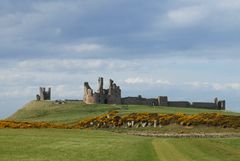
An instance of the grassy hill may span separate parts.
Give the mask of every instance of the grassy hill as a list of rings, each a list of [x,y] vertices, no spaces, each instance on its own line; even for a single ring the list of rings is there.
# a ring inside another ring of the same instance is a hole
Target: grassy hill
[[[187,114],[193,114],[207,112],[217,112],[225,114],[240,115],[239,113],[228,112],[222,111],[203,109],[186,108],[170,107],[149,106],[141,105],[107,105],[103,104],[93,105],[86,105],[79,101],[70,101],[63,104],[57,104],[53,101],[31,101],[7,119],[9,120],[26,121],[45,121],[49,122],[70,123],[75,122],[81,120],[85,118],[99,115],[111,111],[116,110],[120,111],[120,114],[123,114],[137,112],[145,112],[168,113],[177,113],[179,112]]]
[[[222,161],[226,160],[233,161],[238,161],[240,157],[240,138],[169,138],[147,137],[137,136],[131,135],[136,132],[134,128],[130,129],[111,129],[107,130],[79,129],[0,129],[0,160],[9,161],[100,161],[176,161]],[[67,102],[64,104],[56,104],[52,101],[32,101],[8,118],[9,120],[26,121],[44,121],[56,123],[72,123],[88,117],[96,116],[114,110],[118,110],[122,114],[137,112],[175,113],[179,112],[187,114],[193,114],[207,112],[219,112],[224,114],[239,115],[238,113],[202,109],[163,107],[158,107],[134,105],[86,105],[81,102]],[[239,129],[234,129],[211,127],[204,127],[202,126],[195,128],[184,127],[175,125],[171,125],[160,128],[138,128],[137,132],[164,133],[201,133],[205,132],[216,133],[220,132],[225,133],[239,132]]]

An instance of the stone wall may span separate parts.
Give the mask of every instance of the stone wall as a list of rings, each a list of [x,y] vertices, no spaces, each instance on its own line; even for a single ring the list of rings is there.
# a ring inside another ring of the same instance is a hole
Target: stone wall
[[[122,104],[130,104],[145,105],[146,103],[146,99],[145,98],[137,97],[126,97],[121,99],[122,101],[121,100]]]
[[[187,101],[168,101],[168,106],[173,107],[190,107],[191,105],[191,103]]]
[[[218,107],[215,103],[205,102],[193,102],[192,105],[192,107],[196,108],[200,108],[213,109],[217,109]]]
[[[219,102],[218,98],[215,98],[213,102],[193,102],[193,103],[186,101],[168,101],[168,97],[166,96],[159,96],[158,99],[158,104],[161,106],[179,107],[184,107],[201,108],[210,109],[225,110],[226,103],[225,100],[220,100]]]
[[[84,85],[84,96],[83,101],[88,104],[93,104],[97,103],[96,98],[96,94],[93,93],[93,91],[89,85],[88,82],[85,82]]]
[[[135,105],[145,105],[158,106],[158,100],[154,98],[146,99],[148,98],[142,98],[142,96],[140,95],[137,97],[128,97],[122,98],[122,104],[125,104],[132,105],[130,104]]]
[[[215,97],[214,102],[210,103],[212,102],[194,102],[192,103],[192,107],[197,108],[213,109],[221,110],[225,110],[225,100],[218,100],[218,98],[216,98]]]
[[[158,101],[158,99],[156,98],[151,98],[147,99],[147,105],[154,106],[159,106]]]
[[[159,96],[158,98],[158,102],[159,106],[168,106],[168,97],[166,96]]]

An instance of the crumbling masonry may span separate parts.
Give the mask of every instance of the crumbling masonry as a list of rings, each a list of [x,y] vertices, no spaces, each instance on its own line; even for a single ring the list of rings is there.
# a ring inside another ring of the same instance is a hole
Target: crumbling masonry
[[[140,95],[136,97],[126,97],[122,98],[121,95],[121,90],[119,86],[117,86],[110,78],[109,84],[109,88],[104,90],[103,86],[104,82],[102,77],[101,76],[98,80],[98,82],[99,86],[97,92],[94,92],[87,82],[84,83],[84,95],[83,102],[87,104],[119,104],[132,105],[130,104],[136,105],[140,105],[161,106],[176,107],[203,108],[208,109],[225,110],[226,103],[225,100],[218,100],[218,98],[215,98],[213,102],[200,102],[178,101],[169,101],[167,96],[160,96],[156,98],[144,98]],[[39,91],[40,93],[36,95],[36,99],[39,101],[46,100],[51,100],[51,88],[45,89],[47,88],[41,87],[40,87]]]
[[[93,89],[89,86],[88,82],[85,82],[84,85],[84,96],[83,101],[87,104],[121,104],[121,91],[120,87],[116,85],[113,81],[113,80],[110,79],[109,84],[109,89],[103,89],[103,79],[101,76],[98,80],[99,87],[97,92],[93,92]]]
[[[45,87],[40,87],[39,90],[39,94],[36,95],[36,98],[38,101],[43,100],[51,100],[51,87],[50,89],[49,87],[47,92]]]
[[[203,108],[208,109],[225,110],[225,100],[218,100],[216,97],[213,102],[192,102],[192,103],[188,101],[169,101],[167,96],[160,96],[157,98],[144,98],[140,95],[137,97],[129,97],[121,98],[121,90],[119,86],[118,86],[110,79],[109,85],[109,89],[103,89],[103,79],[101,76],[98,80],[99,87],[97,92],[94,92],[87,82],[84,83],[84,96],[83,101],[87,104],[123,104],[130,105],[128,104],[143,105],[159,106],[180,107]]]

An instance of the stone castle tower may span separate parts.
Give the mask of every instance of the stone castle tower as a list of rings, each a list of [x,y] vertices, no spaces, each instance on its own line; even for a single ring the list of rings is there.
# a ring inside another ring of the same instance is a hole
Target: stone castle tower
[[[40,87],[39,90],[40,93],[37,95],[36,96],[37,100],[51,100],[51,87],[50,89],[49,87],[47,92],[45,87]]]
[[[103,79],[101,76],[98,80],[99,87],[98,88],[97,92],[93,92],[93,88],[92,90],[87,81],[86,83],[85,81],[84,86],[84,96],[83,101],[87,104],[121,104],[121,91],[120,87],[116,85],[113,81],[113,80],[110,79],[109,84],[109,89],[104,89],[103,86]]]

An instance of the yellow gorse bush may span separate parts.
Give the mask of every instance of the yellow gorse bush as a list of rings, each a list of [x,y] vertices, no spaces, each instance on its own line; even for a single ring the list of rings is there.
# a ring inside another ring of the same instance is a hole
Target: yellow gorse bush
[[[1,122],[0,120],[0,128],[22,128],[20,129],[29,128],[68,128],[67,126],[63,124],[59,125],[49,123],[45,122],[24,122],[10,121],[6,121],[2,120]]]
[[[133,113],[124,115],[120,115],[116,110],[111,112],[107,113],[96,117],[88,118],[74,124],[69,125],[63,124],[56,124],[44,122],[26,122],[8,121],[4,120],[0,121],[0,128],[91,128],[89,127],[98,128],[103,128],[126,127],[139,127],[154,126],[154,127],[172,124],[178,124],[184,126],[195,126],[199,125],[214,126],[226,128],[240,128],[240,116],[224,115],[217,113],[203,113],[191,115],[187,115],[182,113],[170,114],[146,113],[148,112],[140,113]]]
[[[185,126],[196,126],[198,125],[215,126],[227,128],[239,128],[240,126],[240,116],[224,115],[217,113],[203,113],[192,115],[187,115],[182,113],[170,114],[147,113],[146,112],[144,113],[133,113],[121,116],[122,115],[116,115],[119,113],[110,114],[106,114],[86,120],[84,120],[76,124],[75,127],[86,127],[84,128],[93,127],[101,128],[118,127],[139,127],[144,125],[145,128],[145,126],[149,126],[168,125],[174,123]]]

